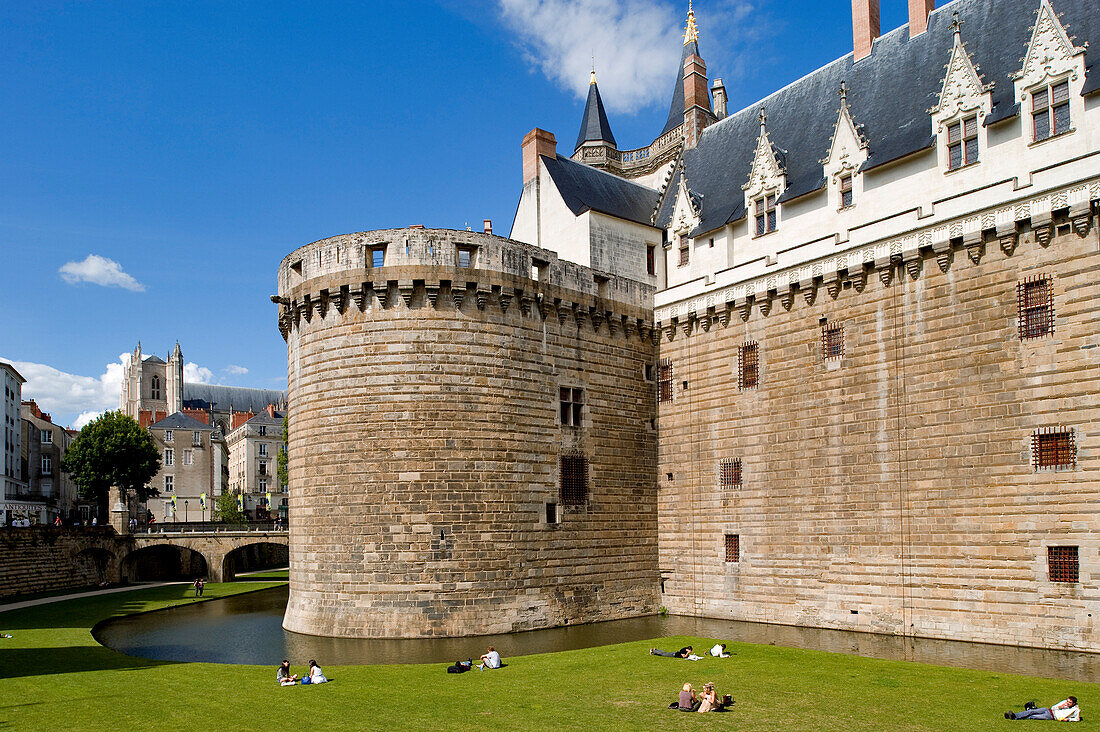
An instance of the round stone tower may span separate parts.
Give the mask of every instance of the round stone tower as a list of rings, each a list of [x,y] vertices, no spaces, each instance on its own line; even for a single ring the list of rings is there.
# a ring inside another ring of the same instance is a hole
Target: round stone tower
[[[658,333],[652,329],[652,287],[557,259],[555,253],[489,234],[416,228],[367,232],[330,238],[298,248],[282,261],[278,275],[279,326],[288,346],[291,565],[290,598],[283,627],[309,634],[367,637],[455,636],[499,633],[655,613],[658,596],[654,366]]]

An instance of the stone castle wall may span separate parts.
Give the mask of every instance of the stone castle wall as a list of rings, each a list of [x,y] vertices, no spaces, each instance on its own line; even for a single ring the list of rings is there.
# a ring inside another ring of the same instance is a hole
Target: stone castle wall
[[[109,527],[81,528],[36,526],[20,528],[0,528],[0,597],[10,597],[59,590],[92,587],[103,581],[117,581],[120,551],[114,530]]]
[[[659,405],[659,517],[663,601],[673,613],[1009,644],[1100,650],[1100,480],[1100,348],[1100,257],[1095,216],[1070,219],[1056,212],[1053,223],[1031,228],[1025,220],[1013,234],[986,232],[983,240],[865,270],[861,264],[828,285],[814,283],[781,297],[760,294],[755,299],[666,323],[659,356],[672,362],[674,399]],[[1054,335],[1022,341],[1018,335],[1017,283],[1040,273],[1053,277]],[[1035,431],[1056,425],[1074,429],[1077,464],[1060,470],[1037,470],[1032,464],[1031,441]],[[1080,582],[1051,582],[1048,573],[1048,546],[1078,546]],[[738,389],[738,348],[749,341],[759,344],[759,387]],[[843,326],[842,358],[823,359],[822,324]],[[720,488],[719,460],[741,459],[741,488]],[[726,561],[726,534],[738,537],[739,561]]]
[[[467,232],[411,229],[369,232],[325,240],[299,249],[283,260],[279,275],[280,327],[288,342],[291,551],[290,598],[284,625],[293,631],[338,636],[453,636],[497,633],[654,613],[658,600],[655,407],[646,367],[653,364],[652,288],[560,261],[551,252],[497,237]],[[560,456],[584,454],[588,464],[588,501],[582,506],[560,505]],[[584,404],[581,427],[559,424],[559,388],[583,388]],[[385,246],[385,267],[372,267],[372,249]],[[547,522],[547,503],[558,504],[560,522]],[[460,266],[461,246],[470,257],[469,267]]]

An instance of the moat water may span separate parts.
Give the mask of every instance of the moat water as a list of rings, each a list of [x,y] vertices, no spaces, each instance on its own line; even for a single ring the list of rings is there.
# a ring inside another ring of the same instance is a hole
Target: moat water
[[[880,635],[875,634],[676,616],[655,616],[501,635],[443,639],[353,639],[312,636],[285,631],[281,625],[289,590],[281,587],[150,613],[127,616],[104,623],[95,630],[95,638],[104,645],[130,655],[160,660],[277,666],[284,657],[299,665],[314,657],[324,665],[369,664],[440,663],[479,656],[491,644],[505,657],[578,649],[648,639],[658,646],[662,637],[685,635],[699,638],[803,648],[881,658],[1080,681],[1100,680],[1100,654],[1095,654]]]

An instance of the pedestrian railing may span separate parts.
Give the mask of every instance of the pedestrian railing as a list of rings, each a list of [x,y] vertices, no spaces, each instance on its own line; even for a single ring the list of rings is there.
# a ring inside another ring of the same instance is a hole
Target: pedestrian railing
[[[170,522],[147,524],[140,524],[131,533],[146,535],[171,534],[251,533],[286,533],[286,522],[281,523],[272,521],[254,522],[245,523],[203,522]]]

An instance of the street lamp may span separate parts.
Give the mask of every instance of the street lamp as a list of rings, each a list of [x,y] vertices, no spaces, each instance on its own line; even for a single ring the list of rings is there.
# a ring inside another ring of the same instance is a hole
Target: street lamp
[[[185,522],[188,522],[188,500],[186,499],[184,500],[185,508]]]

